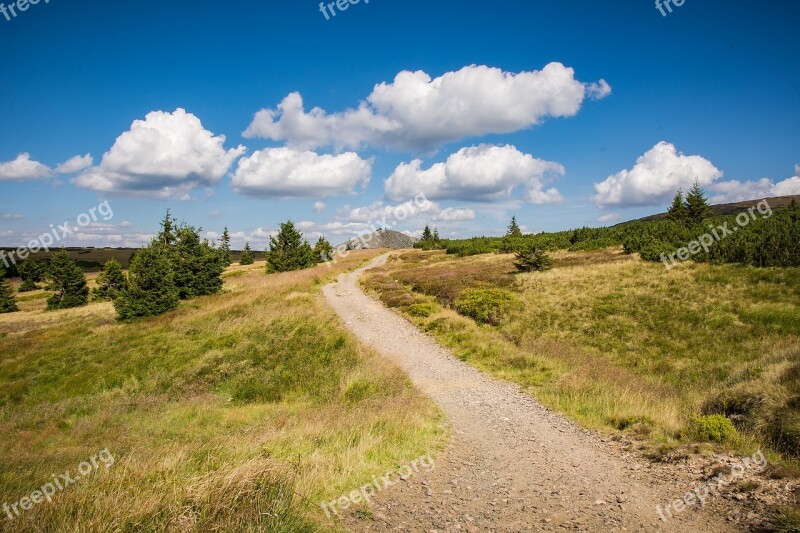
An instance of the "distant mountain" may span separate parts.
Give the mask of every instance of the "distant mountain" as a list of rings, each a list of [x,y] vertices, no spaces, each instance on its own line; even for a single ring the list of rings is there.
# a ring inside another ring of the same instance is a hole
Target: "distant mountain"
[[[785,196],[768,198],[763,198],[739,202],[714,205],[711,206],[714,216],[734,215],[747,210],[764,199],[768,200],[769,205],[772,209],[788,207],[794,199],[800,205],[800,195]],[[628,222],[660,220],[666,218],[666,213],[661,213]],[[617,225],[628,223],[626,222]]]
[[[418,242],[418,239],[393,230],[382,229],[367,235],[352,239],[342,244],[349,245],[349,248],[358,250],[365,249],[376,249],[383,248],[396,249],[413,248],[414,244]]]

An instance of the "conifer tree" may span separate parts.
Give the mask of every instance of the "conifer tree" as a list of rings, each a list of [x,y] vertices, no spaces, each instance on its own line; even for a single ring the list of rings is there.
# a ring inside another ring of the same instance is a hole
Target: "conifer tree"
[[[174,282],[172,267],[173,253],[158,240],[136,253],[129,266],[128,281],[127,287],[120,292],[114,303],[118,316],[122,320],[159,315],[177,307],[179,303],[178,290]]]
[[[267,272],[282,272],[298,270],[314,266],[316,262],[312,248],[303,237],[302,233],[295,228],[294,223],[290,220],[281,224],[279,233],[275,236],[270,238],[270,249],[265,253],[267,260]]]
[[[48,265],[46,277],[48,281],[49,289],[55,292],[47,301],[47,310],[64,309],[82,306],[87,304],[89,291],[85,275],[83,271],[76,262],[71,259],[65,250],[61,250],[52,255]]]
[[[712,215],[712,210],[706,198],[703,190],[700,186],[698,181],[695,181],[690,191],[686,197],[686,209],[688,218],[692,221],[697,222],[701,222]]]
[[[207,241],[201,240],[200,233],[202,229],[183,223],[176,225],[174,245],[168,248],[168,254],[172,261],[173,275],[174,282],[178,290],[180,299],[186,299],[204,295],[214,294],[220,291],[223,285],[221,276],[225,268],[225,260],[221,250],[213,248]]]
[[[332,258],[334,249],[330,243],[324,236],[320,236],[317,242],[314,247],[313,252],[314,258],[318,263],[330,261]]]
[[[548,254],[543,250],[532,247],[516,253],[515,267],[522,272],[545,271],[551,269],[553,264],[552,260]]]
[[[240,260],[240,265],[244,266],[253,264],[255,260],[254,255],[250,246],[249,243],[246,243],[241,255]]]
[[[97,276],[96,281],[97,287],[93,288],[91,293],[94,300],[113,300],[117,298],[120,292],[124,290],[127,286],[127,279],[118,260],[112,258],[106,262],[101,273]]]
[[[438,228],[434,228],[433,234],[432,237],[433,242],[438,244],[441,240],[439,235]]]
[[[14,312],[19,310],[14,296],[14,292],[6,276],[6,272],[3,266],[0,263],[0,314]]]
[[[157,238],[157,241],[168,246],[174,244],[176,238],[175,231],[175,219],[172,217],[169,209],[167,209],[165,217],[161,223],[161,230]]]
[[[431,241],[432,239],[432,233],[429,226],[426,224],[422,233],[421,238],[421,242],[422,242],[426,243]]]
[[[688,214],[687,207],[682,190],[680,188],[676,194],[670,207],[667,214],[667,219],[677,221],[686,221],[688,218]]]
[[[507,230],[506,237],[522,237],[522,232],[516,220],[516,216],[512,216],[512,218]]]
[[[220,249],[222,253],[222,256],[226,266],[230,266],[232,262],[231,251],[230,239],[230,235],[227,227],[226,226],[220,240]]]
[[[43,281],[46,269],[46,262],[42,261],[36,261],[29,259],[17,264],[17,270],[20,276],[22,283],[18,290],[21,292],[27,292],[39,289],[38,283]]]

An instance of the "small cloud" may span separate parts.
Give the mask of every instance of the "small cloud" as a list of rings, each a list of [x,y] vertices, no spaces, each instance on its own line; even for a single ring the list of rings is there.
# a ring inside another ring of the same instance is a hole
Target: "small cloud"
[[[60,174],[70,174],[75,173],[90,167],[93,163],[93,158],[90,153],[83,156],[77,155],[60,164],[56,168],[56,172]]]
[[[29,153],[20,153],[15,160],[4,162],[0,162],[0,180],[9,180],[20,181],[47,178],[53,177],[53,171],[47,166],[39,162],[32,160]]]
[[[621,216],[621,214],[619,213],[610,213],[612,214],[608,214],[598,217],[597,220],[598,223],[606,223],[618,220]]]
[[[120,225],[120,227],[124,228],[128,228],[132,226],[132,224],[128,221],[123,221]]]
[[[585,85],[586,91],[588,97],[593,100],[600,100],[606,97],[611,94],[612,90],[610,86],[604,79],[600,79],[599,82],[589,83]]]
[[[313,211],[316,213],[320,213],[324,212],[326,208],[326,204],[322,201],[318,201],[314,203],[313,207]]]
[[[25,218],[24,215],[20,214],[3,214],[2,217],[3,220],[21,220]]]

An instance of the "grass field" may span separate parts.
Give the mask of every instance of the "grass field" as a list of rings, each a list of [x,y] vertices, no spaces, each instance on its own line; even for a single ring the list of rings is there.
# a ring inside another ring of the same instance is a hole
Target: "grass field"
[[[542,273],[516,274],[512,255],[489,254],[460,259],[437,252],[415,252],[402,255],[364,279],[365,286],[455,351],[460,358],[497,376],[518,383],[544,403],[594,429],[630,432],[651,445],[654,453],[662,453],[682,443],[716,439],[732,449],[765,446],[791,460],[800,454],[800,269],[768,269],[688,263],[668,272],[661,264],[647,263],[614,248],[598,252],[560,252],[553,254],[555,269]],[[723,414],[736,423],[737,432],[709,437],[707,424],[720,420],[701,416]]]
[[[440,448],[448,433],[438,409],[414,390],[401,372],[359,345],[344,331],[319,295],[320,284],[334,273],[353,268],[377,252],[355,252],[329,270],[326,266],[300,272],[266,276],[262,262],[249,267],[234,266],[226,273],[224,294],[184,302],[179,309],[164,316],[127,324],[117,323],[111,303],[96,303],[69,311],[43,312],[43,300],[35,294],[22,303],[23,312],[0,316],[0,503],[12,504],[53,480],[52,474],[77,473],[81,463],[107,449],[115,460],[107,469],[104,464],[54,495],[53,502],[34,505],[10,522],[4,514],[0,526],[3,531],[220,531],[241,530],[287,532],[337,529],[314,503],[343,495],[404,462]]]

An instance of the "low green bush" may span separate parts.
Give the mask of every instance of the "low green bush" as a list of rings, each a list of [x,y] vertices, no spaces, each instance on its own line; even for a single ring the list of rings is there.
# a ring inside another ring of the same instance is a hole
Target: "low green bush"
[[[698,441],[722,443],[731,442],[737,438],[738,432],[730,419],[722,415],[714,414],[695,417],[690,424],[689,433],[691,437]]]
[[[472,318],[479,323],[485,324],[498,325],[515,309],[521,307],[521,303],[511,292],[501,289],[466,289],[459,294],[454,303],[454,309],[460,314]]]

